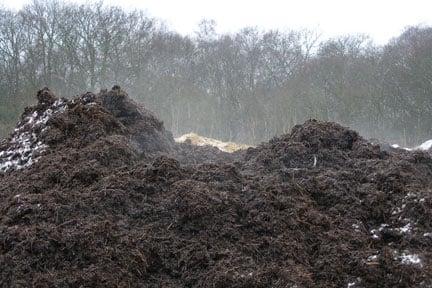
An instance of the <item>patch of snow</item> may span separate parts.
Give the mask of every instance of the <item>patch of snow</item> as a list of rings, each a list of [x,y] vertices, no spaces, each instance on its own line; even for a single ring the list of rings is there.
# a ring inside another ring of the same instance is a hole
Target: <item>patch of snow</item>
[[[389,228],[391,227],[387,224],[381,224],[380,227],[371,230],[370,233],[372,234],[372,238],[375,239],[379,239],[380,237],[380,232],[381,232],[385,229],[387,229],[389,231],[395,231],[399,233],[400,234],[404,234],[411,233],[411,232],[414,228],[413,224],[410,221],[410,219],[403,219],[409,223],[405,224],[403,227],[393,228]]]
[[[355,232],[360,232],[360,226],[357,224],[352,224],[352,229],[353,227]]]
[[[402,147],[398,144],[392,144],[389,146],[395,149],[402,149],[407,151],[411,151],[413,150],[412,148]]]
[[[397,208],[390,213],[393,215],[399,214],[403,211],[402,208],[399,207],[395,207]]]
[[[387,224],[381,224],[379,228],[379,231],[381,231],[385,228],[390,226]]]
[[[20,212],[22,208],[22,207],[25,205],[21,204],[17,207],[16,211],[19,212]]]
[[[373,254],[375,255],[370,255],[367,259],[368,262],[376,262],[374,261],[378,260],[378,254]]]
[[[417,254],[408,254],[405,252],[404,252],[400,255],[395,257],[395,260],[400,260],[401,263],[407,265],[422,265],[422,262],[420,258]]]
[[[421,203],[425,202],[425,198],[419,198],[419,194],[413,193],[414,192],[410,192],[403,198],[402,199],[402,203],[400,207],[396,207],[395,209],[391,211],[391,214],[394,215],[401,214],[407,206],[407,204],[411,203]],[[402,220],[400,216],[398,220]],[[408,220],[410,219],[406,219],[404,220]]]
[[[347,284],[347,288],[355,287],[356,285],[361,283],[362,281],[360,277],[358,277],[358,278],[351,282],[348,282]]]
[[[401,147],[401,146],[397,144],[393,144],[389,145],[393,148],[398,149],[403,149],[407,151],[414,151],[418,150],[423,151],[427,151],[431,149],[432,149],[432,139],[431,139],[424,142],[420,145],[413,148]]]
[[[54,102],[49,109],[40,114],[36,111],[22,120],[14,131],[11,139],[9,142],[9,149],[4,151],[0,151],[0,172],[6,172],[12,170],[18,170],[29,167],[38,160],[37,154],[44,151],[48,146],[42,143],[34,132],[37,127],[45,127],[41,130],[44,131],[47,129],[46,124],[53,115],[64,112],[66,109],[66,103],[61,99]]]
[[[378,239],[381,237],[378,235],[378,231],[377,229],[373,229],[369,232],[372,234],[372,238],[374,239]]]
[[[426,141],[420,145],[415,148],[415,150],[419,150],[426,151],[431,149],[432,147],[432,139],[427,141]]]
[[[412,229],[413,228],[411,223],[408,223],[404,226],[399,228],[395,228],[395,230],[402,234],[403,233],[410,233]]]
[[[238,277],[242,278],[251,277],[253,276],[253,272],[250,272],[246,274],[242,274],[236,273],[238,276]]]
[[[381,224],[379,228],[375,229],[373,229],[369,232],[372,234],[372,238],[375,239],[379,239],[380,237],[379,232],[380,232],[385,228],[389,226],[388,224]]]
[[[423,236],[426,237],[431,237],[432,239],[432,233],[430,232],[426,233],[424,233]]]

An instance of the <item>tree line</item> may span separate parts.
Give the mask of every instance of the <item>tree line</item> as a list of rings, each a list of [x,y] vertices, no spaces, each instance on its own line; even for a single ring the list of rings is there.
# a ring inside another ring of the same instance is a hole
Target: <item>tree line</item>
[[[192,131],[218,139],[250,143],[258,143],[290,130],[292,126],[311,118],[338,122],[358,130],[364,135],[406,145],[414,145],[432,137],[432,28],[423,26],[408,27],[403,33],[383,46],[375,45],[368,36],[352,35],[323,40],[313,31],[263,31],[257,28],[246,28],[232,34],[216,34],[214,21],[205,20],[200,23],[195,34],[191,36],[183,36],[166,28],[164,23],[140,11],[126,11],[117,7],[109,7],[101,3],[81,5],[52,0],[34,2],[17,11],[0,8],[0,136],[5,136],[15,124],[24,107],[34,102],[34,93],[42,87],[49,86],[57,95],[69,97],[88,91],[95,91],[118,84],[134,98],[156,113],[174,134],[178,135]]]

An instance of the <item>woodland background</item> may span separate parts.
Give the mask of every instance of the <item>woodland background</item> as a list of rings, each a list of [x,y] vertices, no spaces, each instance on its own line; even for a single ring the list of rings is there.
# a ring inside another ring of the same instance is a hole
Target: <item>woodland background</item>
[[[365,136],[405,145],[416,145],[432,137],[432,28],[423,26],[409,27],[400,35],[383,46],[375,45],[367,35],[350,35],[323,41],[315,31],[263,31],[257,28],[246,28],[234,34],[215,34],[216,23],[204,19],[193,36],[183,36],[166,28],[162,21],[150,17],[141,11],[128,12],[116,7],[107,7],[103,3],[80,5],[54,1],[35,1],[18,12],[0,8],[0,137],[5,137],[15,125],[24,107],[35,102],[35,92],[42,87],[48,86],[59,96],[70,97],[88,91],[96,91],[118,84],[134,98],[156,113],[164,122],[167,128],[177,135],[193,131],[199,134],[225,140],[255,144],[290,130],[292,126],[311,118],[335,121],[358,130]]]

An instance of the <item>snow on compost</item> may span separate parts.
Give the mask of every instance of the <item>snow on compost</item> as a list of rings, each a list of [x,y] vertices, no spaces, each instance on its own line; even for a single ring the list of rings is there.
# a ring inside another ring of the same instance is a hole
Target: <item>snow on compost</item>
[[[40,156],[41,152],[45,151],[48,146],[41,141],[39,135],[48,128],[46,124],[51,117],[66,110],[66,102],[62,99],[58,99],[53,104],[48,106],[44,111],[35,111],[31,112],[20,121],[11,136],[9,142],[6,143],[6,149],[0,152],[0,172],[5,172],[13,170],[19,170],[30,166],[37,161]]]

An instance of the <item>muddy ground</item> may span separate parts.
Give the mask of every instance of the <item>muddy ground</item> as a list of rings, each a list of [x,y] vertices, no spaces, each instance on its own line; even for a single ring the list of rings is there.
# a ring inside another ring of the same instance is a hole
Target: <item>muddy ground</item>
[[[98,94],[87,93],[71,100],[56,98],[47,88],[38,92],[38,105],[26,109],[16,129],[0,145],[0,279],[0,287],[374,287],[432,287],[432,180],[432,158],[425,152],[410,152],[398,149],[384,151],[364,139],[357,133],[334,123],[311,120],[294,128],[290,134],[280,136],[255,148],[229,155],[214,148],[175,143],[171,134],[153,114],[130,100],[118,86]]]

